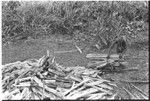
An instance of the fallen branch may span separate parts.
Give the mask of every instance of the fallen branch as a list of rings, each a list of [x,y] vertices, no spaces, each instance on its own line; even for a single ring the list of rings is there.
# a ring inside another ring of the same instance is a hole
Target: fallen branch
[[[58,54],[65,53],[77,52],[79,50],[70,50],[68,51],[55,51],[54,53]]]
[[[143,83],[148,84],[150,82],[148,81],[140,81],[136,80],[136,81],[131,80],[133,81],[129,80],[118,80],[122,82],[135,83]]]

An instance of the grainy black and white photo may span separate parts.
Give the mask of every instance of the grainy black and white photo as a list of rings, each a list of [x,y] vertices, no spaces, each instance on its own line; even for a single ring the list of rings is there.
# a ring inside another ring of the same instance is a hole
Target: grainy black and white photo
[[[42,1],[33,1],[14,0],[12,1],[1,1],[2,10],[1,11],[1,19],[2,25],[1,29],[2,49],[2,90],[3,100],[104,100],[102,99],[111,100],[134,99],[149,99],[149,24],[149,1],[80,1],[58,1],[52,0]]]

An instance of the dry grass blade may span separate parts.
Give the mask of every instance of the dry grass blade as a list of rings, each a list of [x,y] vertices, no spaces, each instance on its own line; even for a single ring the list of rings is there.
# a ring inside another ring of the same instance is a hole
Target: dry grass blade
[[[57,81],[55,80],[45,80],[43,81],[47,84],[52,83],[53,84]]]
[[[27,92],[28,94],[29,89],[26,87],[22,90],[21,95],[22,96],[24,96]]]
[[[145,99],[148,100],[150,98],[140,93],[140,95],[139,99]],[[141,97],[142,97],[143,98],[141,98]]]
[[[67,96],[66,99],[78,99],[82,97],[87,96],[90,94],[95,92],[99,90],[91,88],[89,89],[78,92],[71,96]]]
[[[98,85],[104,82],[102,81],[92,81],[94,82],[86,83],[86,84],[90,86],[93,86]]]
[[[45,99],[45,97],[52,99],[53,100],[58,99],[57,96],[56,96],[53,94],[45,90],[43,94]]]
[[[71,92],[66,96],[63,97],[65,98],[69,98],[75,94],[79,92],[85,88],[85,86],[83,86],[79,88],[78,89]]]
[[[15,66],[16,65],[17,66],[21,64],[21,61],[17,61],[17,62],[6,64],[2,66],[2,71],[5,71],[6,68],[8,71],[8,68],[11,68]]]
[[[39,62],[39,66],[43,66],[47,61],[50,57],[49,56],[45,56],[45,58],[42,58],[44,59]]]
[[[16,80],[14,79],[16,85],[18,83],[20,78],[21,78],[30,71],[32,70],[30,68],[29,70],[25,70],[22,74],[17,77]]]
[[[87,96],[98,91],[99,90],[94,88],[90,88],[85,90],[80,91],[77,97],[78,100],[81,96],[82,97]]]
[[[131,98],[132,99],[136,99],[138,98],[134,95],[128,90],[124,87],[122,87],[129,95]]]
[[[82,51],[75,43],[75,46],[80,53],[82,53]]]
[[[88,63],[88,67],[90,67],[97,66],[95,67],[99,66],[97,67],[102,67],[106,65],[108,63],[105,61],[96,61]]]
[[[97,70],[92,70],[88,69],[90,70],[83,70],[85,71],[81,74],[88,75],[95,75],[93,74],[98,73]]]
[[[33,92],[31,94],[30,100],[34,100],[35,98],[35,96]]]
[[[43,101],[44,97],[45,86],[43,82],[43,86],[42,95],[42,99]]]
[[[107,93],[97,93],[95,94],[90,94],[88,98],[86,99],[89,100],[95,100],[103,98],[101,97],[103,96]],[[98,97],[100,98],[97,98]]]
[[[97,49],[100,49],[100,46],[97,44],[95,45]]]
[[[117,95],[117,93],[113,95],[110,97],[106,99],[110,100],[114,100]]]
[[[22,97],[20,93],[17,94],[12,96],[12,100],[18,100],[22,99]]]
[[[45,89],[50,92],[57,96],[58,98],[62,99],[62,94],[53,89],[48,87],[45,85]]]
[[[54,53],[58,54],[67,53],[78,52],[78,50],[70,50],[68,51],[55,51]]]
[[[45,90],[46,90],[54,94],[60,98],[61,98],[61,94],[55,90],[51,88],[50,88],[46,85],[44,85]],[[33,77],[33,81],[34,80],[37,82],[39,86],[43,88],[43,82],[39,79],[37,77]]]
[[[43,57],[38,60],[38,64],[42,64],[40,63],[46,58],[45,54]]]
[[[4,95],[4,99],[10,99],[15,95],[19,93],[20,93],[19,89],[15,89],[14,91],[10,92],[9,91],[4,93],[3,97]]]
[[[49,67],[48,71],[57,75],[61,76],[65,76],[65,73],[61,72],[62,71],[57,71],[50,68]]]
[[[41,86],[42,88],[43,84],[42,81],[35,76],[32,78],[39,86]]]
[[[103,38],[105,37],[101,37],[100,35],[100,37],[105,44],[106,46],[107,44],[107,43],[105,39]]]
[[[102,92],[106,92],[104,93],[111,95],[113,93],[109,90],[106,90],[102,88],[95,86],[90,86]],[[87,84],[86,86],[88,86]]]
[[[15,89],[9,93],[14,95],[21,92],[20,91],[20,90],[17,88]]]
[[[111,95],[112,93],[108,90],[106,90],[100,87],[98,87],[94,85],[88,85],[86,82],[84,85],[89,87],[90,86],[102,92],[104,92]],[[106,80],[101,79],[101,81],[97,79],[93,78],[93,79],[90,77],[89,77],[85,79],[90,79],[88,82],[92,80],[97,80],[101,82],[104,81],[105,82],[109,82]]]
[[[33,77],[28,77],[24,78],[18,79],[18,82],[30,81],[32,78]]]
[[[50,53],[48,49],[47,52],[47,57],[50,57]]]
[[[102,67],[107,65],[107,63],[102,63],[104,64],[98,64],[96,67],[96,69],[101,68],[102,68]]]
[[[9,91],[5,91],[3,94],[2,99],[8,99],[10,95],[10,92]]]
[[[138,80],[135,81],[131,80],[133,81],[127,80],[118,80],[122,82],[135,83],[143,83],[148,84],[150,82],[148,81],[136,81]]]
[[[119,58],[119,55],[117,54],[112,54],[111,53],[110,58]]]
[[[71,75],[70,75],[66,78],[69,78],[75,81],[81,82],[82,80],[81,79]]]
[[[30,66],[33,66],[38,67],[38,60],[34,59],[31,59],[23,62],[25,68],[26,67],[28,66],[30,69]]]
[[[42,99],[42,93],[40,89],[40,86],[39,88],[35,87],[30,88],[32,89],[33,93],[35,96],[35,97],[39,97],[36,99]]]
[[[29,101],[31,94],[30,90],[22,99],[28,99]]]
[[[87,54],[86,57],[87,58],[92,60],[93,59],[97,59],[102,61],[102,60],[106,61],[107,54],[102,54],[90,53],[91,54]],[[111,56],[110,54],[110,59],[117,60],[119,57],[120,56],[116,54],[112,54]]]
[[[29,93],[29,89],[28,88],[24,88],[21,94],[22,98],[23,98]]]
[[[142,96],[146,99],[148,99],[148,97],[142,90],[130,83],[130,85],[136,89],[136,90],[140,92]]]
[[[112,86],[116,87],[118,86],[114,83],[110,82],[108,84]]]
[[[113,90],[113,88],[103,83],[103,84],[96,85],[99,87],[104,88],[111,90]]]
[[[78,84],[77,85],[66,92],[63,94],[66,95],[72,91],[80,86],[86,82],[90,80],[91,79],[87,79],[83,81]]]
[[[36,94],[34,94],[34,100],[39,100],[41,98]]]
[[[107,56],[107,54],[96,54],[90,53],[92,54],[87,54],[86,57],[87,58],[93,59],[92,58],[94,59],[95,58],[106,58]]]
[[[27,82],[23,83],[19,83],[19,85],[13,84],[15,87],[27,87],[31,86],[31,82]]]
[[[60,97],[57,97],[55,94],[52,93],[52,92],[49,92],[47,89],[43,89],[43,87],[39,87],[38,85],[37,87],[34,87],[32,89],[34,91],[33,93],[40,98],[39,99],[44,99],[46,97],[51,99],[56,99]],[[44,87],[44,88],[46,88]],[[45,86],[45,85],[44,85]]]
[[[55,63],[55,57],[53,57],[52,62],[52,64]]]
[[[6,69],[2,69],[3,73],[2,71],[3,76],[11,74],[9,75],[13,74],[12,73],[17,71],[18,70],[22,70],[27,68],[21,68],[21,65],[18,66],[13,66],[10,68]]]
[[[135,71],[139,71],[139,69],[135,69],[129,68],[131,69],[126,69],[120,70],[124,72]],[[123,64],[123,63],[122,62],[122,64]]]
[[[71,89],[74,87],[75,87],[75,81],[73,81]]]
[[[94,80],[102,82],[106,82],[109,83],[111,81],[107,80],[106,80],[102,78],[96,78],[87,76],[86,78],[91,79],[89,80]]]
[[[59,63],[53,62],[52,62],[56,70],[62,72],[64,71],[63,67],[58,64]]]

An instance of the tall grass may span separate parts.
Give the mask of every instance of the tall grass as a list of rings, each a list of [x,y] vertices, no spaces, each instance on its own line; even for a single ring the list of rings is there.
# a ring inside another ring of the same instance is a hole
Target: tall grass
[[[119,36],[123,34],[124,34],[131,39],[135,39],[130,37],[133,36],[139,36],[138,29],[139,28],[137,23],[141,22],[142,26],[148,23],[148,2],[144,1],[108,1],[3,1],[2,4],[2,34],[3,42],[11,41],[15,40],[26,39],[30,36],[30,37],[37,38],[42,35],[45,36],[49,36],[53,34],[69,35],[73,37],[75,39],[85,40],[85,39],[89,40],[94,39],[97,35],[103,38],[105,42],[109,42],[113,41],[114,37],[115,36]],[[135,26],[132,26],[134,22]]]

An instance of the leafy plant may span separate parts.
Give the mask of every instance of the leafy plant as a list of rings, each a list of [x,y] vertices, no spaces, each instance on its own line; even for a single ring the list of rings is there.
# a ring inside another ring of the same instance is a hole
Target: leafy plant
[[[38,36],[37,34],[39,30],[44,30],[43,35],[60,34],[73,36],[74,39],[84,40],[89,39],[89,37],[93,38],[94,36],[92,35],[99,34],[103,39],[104,44],[106,40],[110,40],[110,43],[113,39],[113,36],[120,34],[117,31],[121,24],[121,29],[124,30],[124,33],[129,33],[125,35],[127,36],[131,36],[128,30],[124,28],[130,25],[128,24],[137,21],[142,21],[145,23],[149,22],[148,21],[148,3],[144,1],[143,2],[139,1],[132,2],[128,1],[66,1],[45,1],[47,2],[33,1],[30,2],[26,1],[9,1],[7,2],[3,1],[2,6],[2,26],[3,38],[8,38],[15,37],[16,33],[17,35],[18,36],[23,34],[21,32],[23,29],[23,33],[27,31],[32,32],[32,34],[27,34],[30,36]],[[139,28],[134,28],[134,31],[132,31],[132,35],[137,36],[139,36],[138,29]],[[83,38],[79,38],[81,32],[85,37]],[[120,22],[120,25],[116,24]],[[18,29],[21,30],[21,31],[18,31]],[[102,30],[104,31],[99,31]]]

